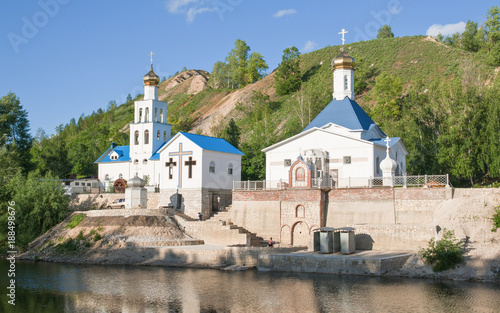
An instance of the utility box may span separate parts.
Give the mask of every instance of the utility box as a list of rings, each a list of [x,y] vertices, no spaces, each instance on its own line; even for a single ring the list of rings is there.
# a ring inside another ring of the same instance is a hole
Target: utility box
[[[354,228],[350,227],[344,227],[339,230],[340,236],[340,242],[341,254],[351,254],[355,252],[356,251],[355,246],[355,239]]]
[[[333,253],[335,249],[334,248],[336,245],[335,240],[335,228],[324,227],[320,228],[314,230],[314,251],[327,254]]]

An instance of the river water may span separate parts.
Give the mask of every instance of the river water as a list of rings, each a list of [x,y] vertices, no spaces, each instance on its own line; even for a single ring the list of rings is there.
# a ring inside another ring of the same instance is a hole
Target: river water
[[[192,312],[500,312],[500,284],[459,282],[401,278],[349,276],[339,276],[327,274],[311,274],[249,271],[235,272],[214,270],[158,267],[82,265],[16,261],[16,306],[9,305],[6,291],[8,264],[5,260],[0,260],[0,280],[3,292],[0,303],[0,312]]]

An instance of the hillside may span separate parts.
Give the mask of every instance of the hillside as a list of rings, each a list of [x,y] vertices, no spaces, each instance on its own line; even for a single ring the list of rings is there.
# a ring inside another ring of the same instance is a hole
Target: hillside
[[[437,154],[437,138],[446,131],[446,120],[430,125],[429,118],[446,119],[450,112],[437,112],[436,107],[448,110],[454,109],[451,103],[457,100],[449,94],[457,92],[465,99],[470,98],[468,85],[478,89],[496,84],[498,70],[488,65],[486,55],[479,53],[470,53],[444,44],[424,35],[357,42],[346,46],[346,51],[356,59],[356,100],[389,136],[403,137],[410,152],[409,161],[411,173],[450,172],[450,165],[444,166]],[[243,160],[243,175],[245,179],[264,179],[264,157],[260,149],[300,132],[332,99],[332,74],[330,62],[340,51],[340,46],[325,48],[300,56],[303,91],[293,95],[277,96],[274,87],[274,72],[263,79],[240,89],[212,89],[208,87],[210,73],[200,70],[185,71],[160,83],[159,88],[159,99],[168,102],[168,121],[172,126],[172,135],[179,131],[186,131],[214,136],[220,136],[232,117],[241,131],[240,148],[246,155]],[[133,120],[133,100],[119,106],[95,113],[65,126],[62,132],[70,147],[76,147],[89,153],[86,159],[74,157],[68,152],[73,171],[81,175],[95,174],[98,168],[91,163],[113,142],[128,145],[128,123]],[[382,73],[400,79],[403,86],[402,91],[393,100],[396,109],[389,114],[384,104],[378,103],[374,89],[376,80]],[[472,180],[472,174],[451,172],[456,176]],[[414,142],[413,132],[428,132],[425,136],[420,135]],[[483,169],[481,174],[473,173],[474,177],[483,176],[489,169]],[[449,104],[435,102],[445,96]],[[428,109],[423,109],[429,105],[433,107],[430,118]],[[297,98],[305,99],[300,106]],[[447,96],[444,89],[450,89]],[[476,95],[484,95],[478,90]],[[434,141],[434,147],[429,146]],[[458,89],[462,85],[462,92]]]

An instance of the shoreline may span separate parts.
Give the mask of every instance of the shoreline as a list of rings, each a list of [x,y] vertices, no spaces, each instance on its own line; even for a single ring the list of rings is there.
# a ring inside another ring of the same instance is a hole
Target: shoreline
[[[196,268],[239,271],[256,268],[260,271],[271,271],[301,273],[315,273],[339,275],[351,275],[375,277],[401,277],[495,283],[500,283],[500,273],[490,273],[467,264],[459,266],[454,269],[439,273],[434,273],[431,266],[424,264],[418,255],[414,252],[361,250],[349,255],[333,254],[322,254],[305,250],[300,248],[266,248],[244,247],[231,247],[211,245],[197,245],[194,246],[101,248],[93,249],[81,254],[68,255],[51,253],[44,255],[28,251],[19,255],[16,259],[24,261],[63,263],[70,264],[107,265],[152,266],[186,268]]]

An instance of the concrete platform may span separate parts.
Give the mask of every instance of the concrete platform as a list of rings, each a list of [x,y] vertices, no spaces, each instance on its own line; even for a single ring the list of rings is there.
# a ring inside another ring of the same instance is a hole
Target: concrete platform
[[[263,270],[337,274],[370,275],[379,276],[401,269],[412,253],[402,252],[368,251],[358,251],[352,255],[330,254],[322,254],[317,252],[303,251],[297,251],[299,248],[274,248],[242,247],[228,247],[216,245],[195,245],[191,246],[155,247],[136,247],[138,254],[155,256],[146,260],[142,264],[163,266],[220,267],[233,265],[248,266],[254,266]]]
[[[358,251],[350,255],[334,254],[323,254],[316,252],[297,252],[289,254],[278,254],[262,255],[259,259],[259,266],[276,271],[304,272],[317,273],[367,275],[381,276],[390,272],[399,270],[413,254],[404,252],[396,252],[374,251]]]

